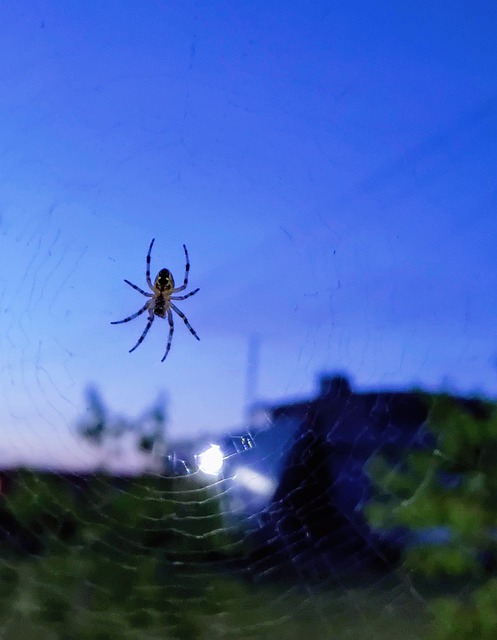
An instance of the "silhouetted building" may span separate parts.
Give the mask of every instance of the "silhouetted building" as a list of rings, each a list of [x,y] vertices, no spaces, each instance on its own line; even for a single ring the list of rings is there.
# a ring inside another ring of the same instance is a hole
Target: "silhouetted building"
[[[232,490],[227,494],[230,508],[251,532],[255,548],[251,557],[250,570],[255,574],[266,574],[284,567],[299,571],[325,572],[330,575],[380,564],[386,566],[395,558],[396,550],[402,543],[402,532],[393,531],[386,535],[372,530],[363,515],[363,507],[371,496],[372,488],[366,465],[373,456],[381,453],[394,462],[402,459],[409,449],[427,445],[427,435],[423,427],[428,415],[428,397],[416,392],[355,392],[347,378],[340,375],[321,377],[318,395],[311,399],[266,407],[269,427],[253,433],[255,448],[227,462],[226,473],[234,476]]]

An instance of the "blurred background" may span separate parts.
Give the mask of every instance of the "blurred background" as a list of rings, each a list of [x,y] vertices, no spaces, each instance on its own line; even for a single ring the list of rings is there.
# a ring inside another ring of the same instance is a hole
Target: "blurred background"
[[[497,385],[496,323],[497,145],[497,11],[495,3],[292,2],[96,1],[76,2],[4,2],[0,17],[0,468],[28,467],[67,472],[106,468],[127,472],[147,469],[146,447],[124,446],[110,456],[94,445],[100,433],[92,431],[100,411],[113,416],[116,431],[152,418],[171,442],[202,441],[250,432],[256,407],[297,402],[316,396],[316,383],[326,372],[345,372],[356,390],[425,390],[495,397]],[[145,289],[146,253],[153,237],[152,278],[166,266],[181,285],[185,265],[182,244],[187,244],[191,265],[188,291],[200,287],[198,294],[178,304],[201,339],[197,342],[178,317],[171,350],[164,363],[168,323],[158,317],[137,351],[128,354],[145,328],[146,314],[126,324],[110,325],[139,310],[145,299],[123,282],[124,278]]]

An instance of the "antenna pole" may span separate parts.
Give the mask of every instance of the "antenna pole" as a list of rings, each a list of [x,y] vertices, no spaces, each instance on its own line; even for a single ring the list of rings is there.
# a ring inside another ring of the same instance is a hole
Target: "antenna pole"
[[[258,391],[259,362],[260,354],[260,344],[261,342],[259,334],[254,334],[250,336],[248,343],[246,377],[245,400],[245,419],[249,419],[252,407],[256,399]]]

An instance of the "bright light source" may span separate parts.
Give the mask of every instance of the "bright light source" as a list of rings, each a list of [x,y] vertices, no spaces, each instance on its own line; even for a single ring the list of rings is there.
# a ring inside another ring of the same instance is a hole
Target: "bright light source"
[[[254,470],[247,467],[238,467],[235,472],[235,476],[236,481],[255,493],[268,497],[273,494],[276,488],[276,484],[273,479]]]
[[[199,462],[199,467],[202,472],[212,475],[218,475],[222,469],[224,458],[221,449],[218,445],[211,444],[207,450],[198,456]]]

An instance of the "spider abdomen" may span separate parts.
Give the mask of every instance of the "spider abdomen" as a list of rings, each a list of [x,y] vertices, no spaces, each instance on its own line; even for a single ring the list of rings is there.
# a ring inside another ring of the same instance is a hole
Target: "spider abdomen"
[[[165,297],[162,295],[158,295],[155,301],[154,308],[154,314],[159,317],[163,318],[167,317],[166,316],[167,305]]]

